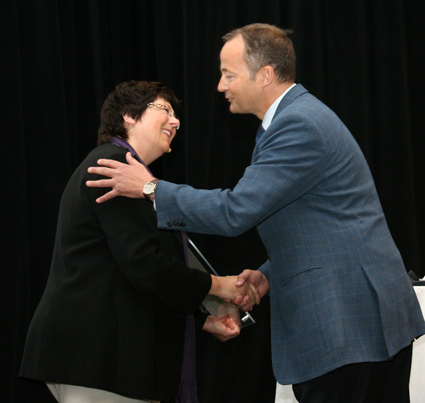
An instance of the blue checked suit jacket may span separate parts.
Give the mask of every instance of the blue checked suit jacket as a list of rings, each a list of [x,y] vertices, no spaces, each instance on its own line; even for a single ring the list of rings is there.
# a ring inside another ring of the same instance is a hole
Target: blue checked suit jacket
[[[270,125],[255,147],[250,165],[234,189],[197,190],[185,185],[176,185],[163,181],[159,182],[156,195],[159,228],[183,228],[190,232],[235,236],[256,225],[270,258],[260,269],[268,278],[270,287],[273,368],[277,381],[282,384],[299,383],[316,377],[349,363],[386,360],[425,332],[424,318],[399,253],[390,234],[368,165],[358,145],[346,127],[332,111],[298,84],[283,98]]]

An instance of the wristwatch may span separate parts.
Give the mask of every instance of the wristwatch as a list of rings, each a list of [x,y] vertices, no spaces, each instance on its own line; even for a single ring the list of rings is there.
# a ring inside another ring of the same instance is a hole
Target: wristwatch
[[[161,179],[154,179],[146,183],[143,188],[143,193],[146,198],[150,200],[151,200],[151,196],[155,193],[155,191],[157,184],[160,180]]]

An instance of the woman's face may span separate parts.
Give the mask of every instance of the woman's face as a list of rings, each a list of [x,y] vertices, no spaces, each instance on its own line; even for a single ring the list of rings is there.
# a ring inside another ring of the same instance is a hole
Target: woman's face
[[[140,120],[131,125],[128,131],[130,143],[134,142],[137,147],[134,147],[146,163],[154,161],[164,153],[168,152],[171,143],[176,134],[177,128],[181,123],[175,115],[172,106],[162,98],[158,98],[150,104],[143,114]]]

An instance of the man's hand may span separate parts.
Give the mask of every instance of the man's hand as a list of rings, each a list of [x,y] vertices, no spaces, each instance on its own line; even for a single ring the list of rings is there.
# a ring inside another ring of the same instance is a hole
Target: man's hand
[[[104,159],[98,160],[98,164],[103,166],[97,167],[92,167],[88,168],[88,173],[110,177],[112,179],[103,179],[92,181],[87,181],[86,184],[89,187],[112,187],[111,191],[98,198],[96,202],[101,203],[111,199],[117,196],[123,196],[131,198],[144,198],[143,192],[143,188],[146,183],[154,179],[145,167],[132,157],[131,153],[127,152],[126,157],[128,165],[114,160]]]
[[[218,319],[212,316],[208,316],[206,321],[202,329],[209,332],[220,341],[224,342],[233,338],[240,334],[240,328],[232,318],[228,316]]]
[[[253,305],[260,303],[261,296],[255,285],[249,282],[246,282],[242,285],[236,286],[236,281],[239,279],[235,276],[220,277],[211,275],[212,281],[212,285],[209,294],[214,295],[227,300],[232,301],[240,297],[241,300],[238,305],[240,309],[245,311],[252,310]]]
[[[250,270],[246,269],[237,277],[236,286],[239,287],[245,287],[247,282],[255,286],[261,298],[269,291],[270,285],[267,279],[264,274],[257,270]],[[231,302],[244,310],[247,310],[243,308],[246,307],[247,301],[247,297],[243,288],[242,291],[236,298],[230,301],[228,299],[227,302]]]

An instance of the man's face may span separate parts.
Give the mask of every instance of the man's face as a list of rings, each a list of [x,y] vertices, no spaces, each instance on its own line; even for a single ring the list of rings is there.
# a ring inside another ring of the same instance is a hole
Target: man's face
[[[261,75],[257,73],[254,80],[250,80],[250,73],[246,63],[243,59],[244,53],[244,43],[241,36],[237,36],[224,44],[220,54],[220,62],[221,78],[218,85],[218,91],[223,92],[230,103],[230,111],[233,113],[250,113],[257,115],[259,111],[259,107],[261,99],[261,84],[260,86]]]

